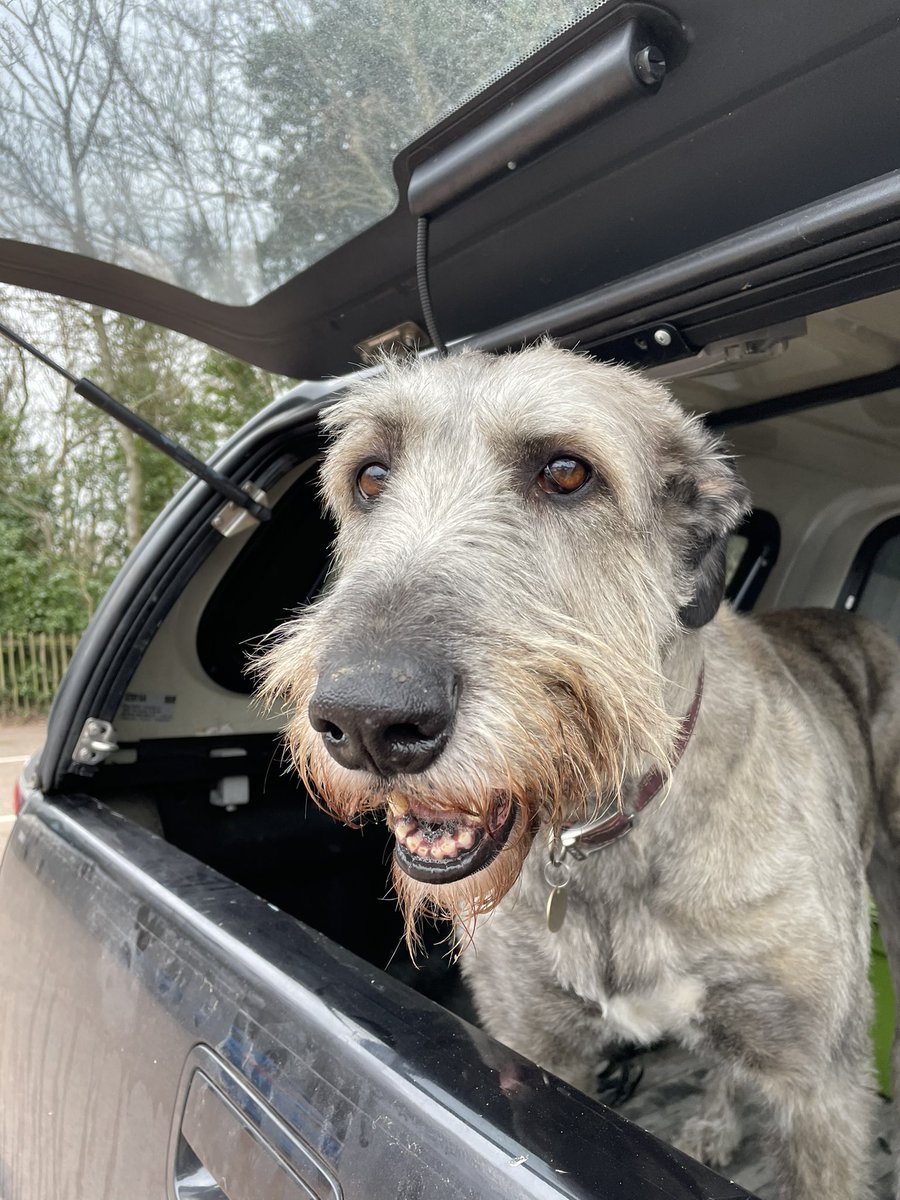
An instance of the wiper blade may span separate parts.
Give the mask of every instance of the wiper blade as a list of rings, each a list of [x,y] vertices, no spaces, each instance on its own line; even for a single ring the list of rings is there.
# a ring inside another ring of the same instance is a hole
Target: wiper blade
[[[72,384],[74,392],[105,412],[172,459],[190,473],[204,481],[211,489],[246,511],[258,521],[263,522],[271,518],[271,509],[259,503],[237,485],[128,408],[87,377],[79,377],[34,346],[19,334],[0,321],[0,334],[33,356]]]

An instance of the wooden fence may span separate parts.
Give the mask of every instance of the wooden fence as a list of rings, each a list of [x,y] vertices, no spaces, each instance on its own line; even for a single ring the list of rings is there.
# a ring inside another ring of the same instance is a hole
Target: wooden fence
[[[10,632],[0,634],[0,716],[25,717],[45,713],[74,652],[79,636],[74,634],[54,633],[39,633],[17,634]]]

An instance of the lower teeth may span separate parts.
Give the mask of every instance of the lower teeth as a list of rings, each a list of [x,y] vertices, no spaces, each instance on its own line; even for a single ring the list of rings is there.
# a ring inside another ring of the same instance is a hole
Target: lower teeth
[[[448,832],[440,833],[440,827],[426,822],[418,823],[409,817],[404,816],[396,822],[394,830],[398,843],[411,855],[426,859],[443,860],[456,858],[461,853],[472,849],[477,839],[477,831],[470,827],[461,827],[455,834]]]

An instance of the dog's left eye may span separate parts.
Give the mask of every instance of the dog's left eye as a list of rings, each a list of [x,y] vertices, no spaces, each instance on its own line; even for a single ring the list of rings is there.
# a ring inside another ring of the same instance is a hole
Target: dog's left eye
[[[372,462],[363,467],[357,474],[356,483],[357,489],[362,499],[367,501],[375,499],[383,491],[389,475],[389,468],[378,462]]]
[[[544,466],[538,477],[538,485],[546,492],[552,494],[570,494],[581,489],[591,476],[591,469],[588,464],[579,459],[567,456],[554,459]]]

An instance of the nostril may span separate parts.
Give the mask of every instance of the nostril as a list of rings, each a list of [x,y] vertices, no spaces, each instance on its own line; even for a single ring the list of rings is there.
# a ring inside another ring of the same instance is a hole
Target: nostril
[[[345,730],[327,717],[318,705],[311,704],[309,708],[309,718],[312,726],[326,741],[337,744],[345,742],[348,738]]]
[[[323,667],[317,689],[310,699],[307,711],[310,725],[319,736],[318,744],[340,767],[384,776],[425,771],[442,752],[448,742],[457,707],[457,683],[441,663],[401,656],[381,658],[369,653],[360,660],[337,658]]]

